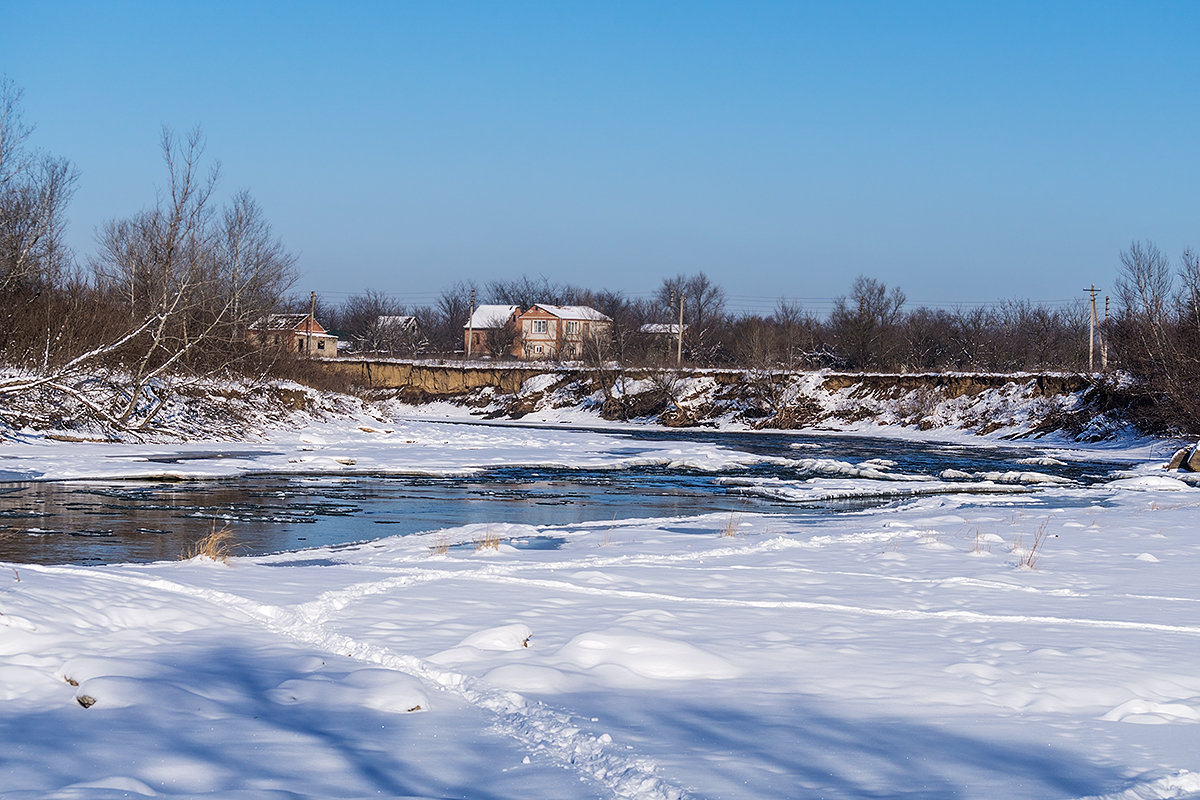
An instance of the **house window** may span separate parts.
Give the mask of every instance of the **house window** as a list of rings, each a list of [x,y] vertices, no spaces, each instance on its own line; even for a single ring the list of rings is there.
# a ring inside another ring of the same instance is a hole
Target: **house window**
[[[535,320],[531,323],[533,324],[532,333],[546,333],[548,329],[547,322],[546,320]]]
[[[566,327],[566,334],[574,334],[578,333],[579,329],[579,321],[568,321]]]
[[[324,340],[318,340],[317,345],[317,349],[320,350],[324,350],[325,348],[325,344]]]
[[[541,354],[545,351],[544,350],[543,346],[539,345],[538,345],[534,347],[534,350],[535,354]]]
[[[304,338],[298,338],[296,344],[297,342],[297,352],[302,353],[304,352]]]

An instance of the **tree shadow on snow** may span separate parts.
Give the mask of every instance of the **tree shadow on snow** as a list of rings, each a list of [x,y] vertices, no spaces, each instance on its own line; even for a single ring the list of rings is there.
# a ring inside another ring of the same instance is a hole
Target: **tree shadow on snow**
[[[781,695],[778,705],[751,713],[734,706],[666,699],[661,695],[627,693],[623,696],[572,696],[567,703],[579,708],[602,709],[599,726],[658,762],[663,777],[682,783],[699,798],[918,798],[936,800],[975,798],[1075,798],[1124,789],[1131,783],[1121,768],[1093,763],[1077,752],[1022,736],[1019,724],[991,726],[986,735],[964,732],[971,721],[959,720],[956,727],[932,725],[900,717],[876,718],[835,714],[822,704]]]
[[[520,797],[515,776],[506,780],[499,764],[519,765],[521,750],[486,733],[490,717],[470,708],[446,708],[447,714],[389,713],[357,705],[342,709],[328,703],[280,703],[271,692],[286,680],[312,676],[304,665],[313,659],[311,651],[282,652],[278,641],[263,649],[250,642],[244,647],[183,647],[153,657],[162,670],[128,678],[122,687],[126,700],[143,685],[145,698],[123,707],[107,707],[102,682],[96,682],[96,704],[85,710],[73,698],[89,685],[76,689],[64,683],[61,709],[0,715],[0,740],[16,744],[0,754],[0,782],[17,796],[39,796],[38,791],[119,776],[137,778],[166,795],[227,794],[256,787],[261,797],[376,797],[467,798],[485,800]],[[331,656],[322,673],[334,679],[366,665]],[[455,713],[479,716],[465,721]]]

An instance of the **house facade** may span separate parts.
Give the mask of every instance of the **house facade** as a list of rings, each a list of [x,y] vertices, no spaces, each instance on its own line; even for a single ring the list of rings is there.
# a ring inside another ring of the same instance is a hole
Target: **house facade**
[[[543,304],[536,304],[518,316],[519,338],[513,349],[513,354],[523,359],[576,359],[584,356],[589,343],[605,340],[611,337],[612,319],[587,306],[559,306]]]
[[[297,354],[320,357],[336,357],[338,352],[338,338],[330,334],[309,314],[273,314],[251,324],[248,331],[248,338],[262,345],[279,347],[289,349]]]
[[[520,306],[485,304],[477,307],[468,321],[463,327],[464,345],[464,353],[469,357],[477,357],[487,355],[517,355],[515,342],[518,337],[516,320],[521,313]]]

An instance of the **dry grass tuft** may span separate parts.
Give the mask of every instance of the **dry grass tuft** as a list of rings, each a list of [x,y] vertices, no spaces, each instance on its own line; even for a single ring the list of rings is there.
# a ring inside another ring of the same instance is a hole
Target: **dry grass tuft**
[[[1026,550],[1023,546],[1023,536],[1019,536],[1014,540],[1013,551],[1019,555],[1019,566],[1034,569],[1041,555],[1042,549],[1048,537],[1047,530],[1050,521],[1048,517],[1040,526],[1034,537],[1032,545]]]
[[[214,521],[211,532],[194,543],[181,554],[181,560],[189,560],[197,558],[205,558],[220,563],[227,563],[237,546],[233,534],[232,529],[227,526],[217,531]]]
[[[477,552],[488,549],[495,550],[499,550],[499,546],[502,538],[497,534],[493,534],[490,525],[486,530],[483,537],[474,540],[474,547]]]
[[[448,554],[451,544],[448,538],[443,537],[436,540],[430,551],[435,555],[444,555]]]
[[[982,537],[982,532],[977,528],[975,531],[975,540],[971,553],[977,555],[982,555],[986,553],[991,553],[991,547],[990,543],[984,544]]]
[[[609,529],[605,533],[599,547],[606,547],[612,544],[612,535],[615,529],[615,513]]]
[[[736,537],[739,533],[739,528],[736,514],[731,514],[727,524],[721,534],[722,537]]]

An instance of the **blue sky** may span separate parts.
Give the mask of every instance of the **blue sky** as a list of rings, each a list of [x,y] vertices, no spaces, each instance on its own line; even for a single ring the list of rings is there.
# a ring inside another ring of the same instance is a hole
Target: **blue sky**
[[[203,127],[210,156],[221,161],[223,194],[249,188],[300,262],[300,291],[316,290],[334,300],[372,287],[421,304],[455,281],[534,276],[637,295],[651,292],[665,276],[702,270],[727,290],[733,310],[768,311],[780,295],[800,299],[820,311],[860,273],[903,288],[913,303],[992,302],[1009,297],[1059,302],[1080,297],[1086,284],[1111,288],[1121,250],[1134,239],[1151,239],[1171,255],[1200,244],[1200,59],[1196,58],[1200,3],[669,2],[85,3],[0,1],[0,70],[25,91],[24,107],[39,146],[74,160],[82,175],[71,211],[71,240],[81,255],[92,251],[96,226],[149,205],[164,175],[157,148],[160,127]]]

